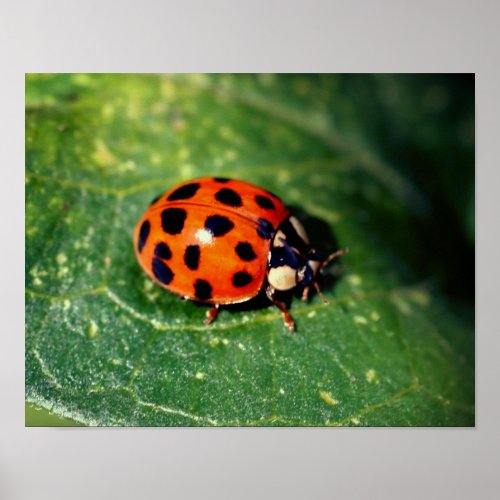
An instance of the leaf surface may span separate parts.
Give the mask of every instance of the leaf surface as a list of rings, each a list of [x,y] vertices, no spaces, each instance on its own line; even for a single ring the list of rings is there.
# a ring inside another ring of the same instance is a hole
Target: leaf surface
[[[455,271],[430,253],[421,231],[431,230],[436,199],[453,200],[453,207],[471,193],[448,192],[439,181],[431,198],[421,189],[411,169],[384,152],[384,138],[370,133],[369,118],[384,113],[386,125],[402,123],[400,114],[377,95],[373,110],[360,112],[347,77],[250,75],[30,75],[26,79],[26,401],[87,425],[183,426],[200,425],[236,426],[257,425],[365,425],[474,426],[474,341],[472,300],[447,296],[442,285]],[[280,195],[303,219],[312,241],[324,253],[348,246],[351,252],[328,270],[323,290],[330,302],[327,307],[315,296],[305,304],[294,298],[291,311],[299,330],[291,335],[284,327],[278,310],[271,308],[224,310],[212,326],[203,325],[205,309],[161,290],[139,269],[132,247],[132,229],[151,200],[177,182],[205,175],[232,177],[253,182]],[[414,94],[404,78],[365,76],[364,86],[387,90],[392,86]],[[465,241],[472,233],[466,223],[457,229]],[[412,138],[422,150],[426,147],[425,137]],[[453,88],[443,87],[453,97]]]

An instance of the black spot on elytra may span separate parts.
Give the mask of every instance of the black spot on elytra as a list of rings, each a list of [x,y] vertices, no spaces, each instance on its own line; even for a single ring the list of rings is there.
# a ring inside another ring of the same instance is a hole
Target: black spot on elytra
[[[214,236],[218,237],[224,235],[234,228],[234,224],[227,217],[218,215],[211,215],[213,216],[208,216],[205,222],[205,229],[206,229],[212,232]]]
[[[222,188],[216,193],[215,198],[220,202],[226,205],[233,207],[242,207],[242,200],[239,194],[235,191],[231,189],[227,188]]]
[[[167,198],[167,200],[172,201],[189,199],[193,197],[196,193],[200,187],[200,183],[191,183],[183,186],[177,189],[170,194]]]
[[[147,241],[150,232],[151,226],[149,221],[145,220],[141,225],[139,233],[138,243],[137,246],[139,253],[143,251],[142,250]]]
[[[243,271],[234,274],[233,277],[232,281],[234,286],[240,288],[245,286],[252,282],[253,279],[251,275]]]
[[[152,267],[153,273],[157,280],[164,285],[168,285],[172,280],[175,274],[171,270],[160,258],[154,257],[152,263]]]
[[[150,206],[153,205],[160,199],[161,195],[156,196],[150,203]]]
[[[200,300],[206,301],[210,299],[212,295],[212,287],[209,282],[202,279],[199,279],[194,282],[195,296]]]
[[[158,257],[167,260],[171,258],[172,256],[171,250],[165,242],[160,242],[156,245],[154,254]]]
[[[230,181],[230,179],[221,177],[214,177],[213,180],[220,183],[225,183]]]
[[[162,227],[165,232],[172,235],[178,234],[182,232],[187,214],[185,210],[177,208],[169,208],[162,211],[161,215],[162,223]]]
[[[237,254],[242,260],[247,261],[251,261],[255,259],[256,255],[251,244],[247,242],[239,242],[235,248],[235,250]]]
[[[259,218],[258,221],[257,233],[261,238],[266,239],[271,239],[275,230],[273,226],[268,220],[263,218]]]
[[[192,270],[197,270],[199,265],[200,253],[200,249],[199,245],[190,245],[186,247],[184,255],[184,261],[187,267]]]
[[[265,196],[260,195],[256,195],[255,199],[258,205],[262,208],[269,210],[275,209],[275,206],[273,201],[269,198]]]

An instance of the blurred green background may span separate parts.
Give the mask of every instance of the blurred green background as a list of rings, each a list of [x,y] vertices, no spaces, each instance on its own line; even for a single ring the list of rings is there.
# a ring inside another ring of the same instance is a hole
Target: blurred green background
[[[26,77],[26,425],[71,425],[71,421],[92,425],[474,425],[474,75],[118,75],[58,74]],[[198,330],[204,310],[163,293],[146,280],[134,260],[130,239],[131,229],[151,199],[175,183],[206,174],[242,178],[276,192],[303,217],[313,242],[325,253],[336,245],[351,247],[351,253],[326,277],[326,291],[333,303],[325,309],[315,297],[310,305],[293,302],[292,313],[300,321],[297,336],[290,339],[283,331],[279,315],[270,309],[228,312],[212,327]]]

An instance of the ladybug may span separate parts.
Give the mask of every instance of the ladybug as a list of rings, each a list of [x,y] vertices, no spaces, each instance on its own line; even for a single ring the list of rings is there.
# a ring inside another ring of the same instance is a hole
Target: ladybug
[[[303,287],[302,299],[306,301],[313,285],[326,304],[327,302],[320,292],[316,278],[317,273],[336,257],[348,251],[339,250],[323,260],[310,244],[304,228],[277,196],[259,187],[243,181],[217,177],[204,177],[177,185],[153,200],[134,230],[134,245],[137,258],[144,271],[161,286],[183,298],[212,305],[206,316],[205,323],[210,323],[216,319],[220,306],[245,302],[255,297],[264,290],[269,300],[279,308],[290,331],[294,331],[295,325],[285,303],[278,299],[276,292],[290,290],[298,286]]]

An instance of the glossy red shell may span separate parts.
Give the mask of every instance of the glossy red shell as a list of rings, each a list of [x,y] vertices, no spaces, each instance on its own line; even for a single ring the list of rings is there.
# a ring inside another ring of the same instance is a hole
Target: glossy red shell
[[[151,205],[140,219],[134,231],[134,246],[137,258],[145,272],[164,288],[183,297],[207,303],[224,304],[243,302],[257,295],[263,286],[266,275],[272,233],[291,214],[278,197],[259,187],[243,181],[205,177],[182,183],[168,190]]]

